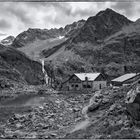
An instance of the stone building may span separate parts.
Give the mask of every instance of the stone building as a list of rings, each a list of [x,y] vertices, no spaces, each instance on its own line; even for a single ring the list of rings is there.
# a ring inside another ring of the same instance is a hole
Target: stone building
[[[106,79],[104,75],[100,73],[74,73],[68,80],[63,83],[63,87],[67,90],[75,90],[73,91],[78,90],[86,89],[91,90],[98,90],[103,88],[107,86],[107,84]]]

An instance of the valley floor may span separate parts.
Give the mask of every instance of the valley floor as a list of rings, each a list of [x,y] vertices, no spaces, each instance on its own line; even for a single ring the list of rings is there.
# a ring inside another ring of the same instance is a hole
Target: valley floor
[[[31,96],[32,95],[20,95],[14,99],[5,101],[6,102],[1,103],[0,110],[0,137],[3,138],[63,138],[66,134],[74,129],[74,126],[78,123],[84,120],[84,117],[82,113],[82,108],[86,105],[87,105],[92,94],[73,94],[75,93],[67,94],[61,94],[63,93],[58,94],[53,92],[44,92],[44,94],[40,95],[35,94]]]
[[[47,138],[51,139],[58,138],[65,138],[76,139],[91,138],[95,139],[104,138],[108,139],[109,138],[113,139],[122,138],[140,138],[140,127],[135,124],[140,124],[140,123],[135,121],[127,112],[125,99],[126,101],[127,94],[131,87],[121,87],[123,88],[115,89],[109,88],[99,91],[85,94],[83,93],[67,93],[57,92],[49,89],[34,93],[18,95],[18,96],[12,99],[8,99],[0,103],[0,138],[43,138],[43,139]],[[135,114],[136,113],[134,109]]]

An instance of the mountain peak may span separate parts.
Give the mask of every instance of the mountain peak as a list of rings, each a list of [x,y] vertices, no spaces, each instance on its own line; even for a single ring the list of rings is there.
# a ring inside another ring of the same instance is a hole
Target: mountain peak
[[[7,37],[1,41],[1,44],[6,45],[11,45],[15,38],[15,37],[10,35],[10,36]]]
[[[96,16],[107,15],[107,16],[117,14],[115,15],[120,15],[120,14],[113,10],[109,8],[108,8],[104,10],[103,10],[96,14]]]
[[[111,11],[115,12],[115,11],[109,8],[106,8],[105,11]]]
[[[88,18],[81,30],[81,31],[75,40],[75,42],[79,41],[86,42],[88,41],[93,42],[95,43],[100,42],[105,38],[118,31],[124,26],[128,25],[133,22],[126,17],[120,14],[109,8],[106,9],[102,11],[101,11],[94,16]]]

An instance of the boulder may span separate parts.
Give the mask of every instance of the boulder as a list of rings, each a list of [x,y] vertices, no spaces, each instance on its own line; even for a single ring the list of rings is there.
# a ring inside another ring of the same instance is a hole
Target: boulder
[[[128,114],[135,120],[140,121],[140,91],[138,90],[140,86],[139,82],[136,86],[127,93],[126,101],[124,102],[126,102],[126,106]]]

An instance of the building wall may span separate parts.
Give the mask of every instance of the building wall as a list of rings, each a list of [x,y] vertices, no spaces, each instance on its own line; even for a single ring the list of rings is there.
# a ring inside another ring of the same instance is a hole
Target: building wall
[[[82,83],[68,83],[69,90],[81,90],[82,88]]]
[[[82,88],[84,89],[88,88],[86,89],[92,89],[93,84],[92,83],[94,82],[90,81],[83,81],[82,84]]]
[[[69,90],[73,91],[86,89],[91,90],[99,90],[107,86],[107,84],[106,80],[103,79],[102,75],[98,77],[95,81],[82,81],[74,75],[62,86],[66,87],[64,88],[69,91]]]
[[[92,89],[95,90],[99,90],[106,87],[107,86],[107,82],[105,81],[93,81],[93,84]]]
[[[107,85],[106,81],[98,81],[90,82],[92,81],[88,82],[90,81],[87,82],[83,81],[85,82],[77,83],[70,83],[68,82],[67,84],[68,90],[78,90],[87,89],[91,90],[89,89],[94,90],[99,90],[107,86]]]
[[[122,86],[123,83],[121,82],[112,81],[111,84],[113,86]]]

